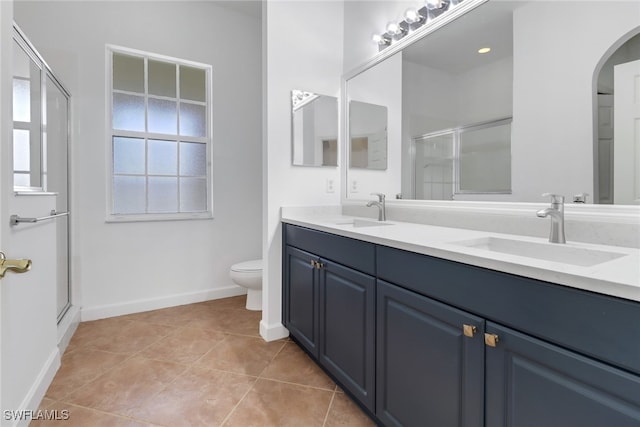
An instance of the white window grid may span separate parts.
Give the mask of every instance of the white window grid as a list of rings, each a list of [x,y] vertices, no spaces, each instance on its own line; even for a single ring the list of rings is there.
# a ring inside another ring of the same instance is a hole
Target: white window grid
[[[119,46],[107,45],[106,53],[107,83],[107,120],[108,138],[107,145],[108,149],[107,210],[107,222],[155,221],[160,220],[204,219],[213,218],[212,146],[212,67],[209,65],[148,52]],[[113,181],[115,176],[132,176],[145,178],[145,206],[148,211],[149,197],[148,185],[149,177],[169,177],[178,179],[177,197],[179,203],[180,197],[180,178],[204,177],[206,181],[206,210],[198,211],[161,213],[157,212],[133,213],[121,213],[113,212]],[[180,158],[179,143],[184,142],[205,144],[206,150],[206,176],[180,175],[179,171],[174,175],[149,174],[148,167],[148,140],[171,141],[178,145],[177,161],[179,166]],[[114,173],[113,154],[113,141],[116,137],[144,139],[145,147],[145,169],[143,174]],[[121,54],[140,57],[144,62],[144,93],[122,90],[113,88],[113,54]],[[113,129],[113,94],[133,95],[139,97],[144,97],[144,123],[145,131],[140,131]],[[149,94],[148,81],[148,60],[171,63],[176,65],[176,97],[171,97]],[[148,108],[149,99],[166,100],[177,103],[177,129],[176,134],[149,132]],[[180,65],[201,69],[205,70],[206,102],[180,99]],[[200,105],[205,107],[206,128],[206,137],[179,135],[180,129],[180,104]]]

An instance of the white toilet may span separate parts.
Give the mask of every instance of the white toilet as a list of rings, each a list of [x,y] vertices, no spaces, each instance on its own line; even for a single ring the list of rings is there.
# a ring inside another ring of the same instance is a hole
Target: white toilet
[[[254,260],[242,262],[232,265],[230,272],[230,277],[234,283],[247,289],[246,309],[251,310],[262,310],[262,259],[258,260]]]

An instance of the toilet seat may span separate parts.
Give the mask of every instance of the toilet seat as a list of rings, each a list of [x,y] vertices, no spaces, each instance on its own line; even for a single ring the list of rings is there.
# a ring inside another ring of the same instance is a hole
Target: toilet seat
[[[262,260],[260,259],[258,260],[253,260],[242,262],[232,265],[231,270],[235,272],[241,273],[262,272]]]

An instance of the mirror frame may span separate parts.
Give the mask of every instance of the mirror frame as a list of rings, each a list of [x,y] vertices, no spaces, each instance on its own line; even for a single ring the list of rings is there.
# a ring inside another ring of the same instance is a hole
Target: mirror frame
[[[447,13],[421,27],[378,53],[361,65],[343,74],[341,81],[341,92],[340,101],[342,109],[342,116],[340,134],[342,141],[348,141],[349,135],[348,125],[349,121],[347,87],[350,79],[369,69],[460,17],[491,0],[465,0]],[[469,212],[485,212],[526,215],[530,216],[532,211],[543,205],[548,205],[547,201],[533,202],[448,201],[436,200],[399,200],[387,197],[387,204],[393,207],[412,208],[461,210]],[[568,203],[564,206],[566,215],[576,219],[640,225],[640,206],[632,205],[580,204]],[[360,199],[347,199],[348,189],[348,154],[346,144],[342,144],[342,157],[347,160],[341,167],[341,205],[359,206],[370,198]]]

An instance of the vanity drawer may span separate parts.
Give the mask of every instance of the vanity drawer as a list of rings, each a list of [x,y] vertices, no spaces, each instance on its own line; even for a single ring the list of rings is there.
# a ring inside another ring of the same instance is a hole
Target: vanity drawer
[[[335,261],[352,268],[371,275],[375,275],[375,246],[374,244],[331,234],[319,231],[288,224],[283,224],[285,240],[285,244],[291,246],[307,251],[326,259]]]
[[[502,324],[561,346],[640,374],[640,303],[496,271],[382,246],[377,246],[377,270],[379,278]]]

